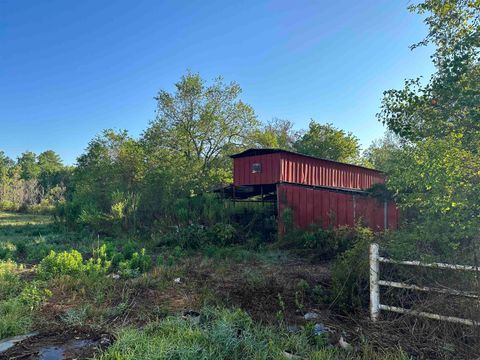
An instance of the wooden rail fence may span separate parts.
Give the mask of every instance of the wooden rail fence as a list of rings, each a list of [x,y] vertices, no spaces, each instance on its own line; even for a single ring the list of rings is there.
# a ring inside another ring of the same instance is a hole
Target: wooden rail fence
[[[375,243],[371,243],[369,251],[370,275],[370,315],[373,322],[378,321],[381,310],[389,311],[403,314],[407,314],[437,320],[474,326],[480,325],[480,322],[475,320],[437,314],[381,304],[380,299],[380,286],[399,288],[427,292],[432,292],[459,296],[476,299],[480,299],[480,295],[474,294],[468,292],[450,289],[434,288],[430,287],[413,285],[400,282],[388,281],[380,279],[380,263],[387,263],[401,265],[417,266],[440,269],[444,269],[480,272],[480,268],[473,266],[456,265],[441,263],[424,263],[417,261],[399,261],[379,256],[379,245]]]

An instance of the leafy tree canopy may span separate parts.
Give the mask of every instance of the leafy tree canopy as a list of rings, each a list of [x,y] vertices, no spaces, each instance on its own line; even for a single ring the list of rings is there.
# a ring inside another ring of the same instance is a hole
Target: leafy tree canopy
[[[428,37],[411,48],[431,44],[437,48],[431,57],[437,69],[428,82],[424,86],[420,78],[407,80],[403,89],[385,91],[381,111],[377,116],[391,130],[402,137],[411,141],[419,141],[431,136],[438,137],[447,137],[451,133],[462,134],[462,143],[473,150],[478,149],[480,125],[480,20],[480,2],[469,0],[428,0],[420,4],[411,6],[410,10],[427,16],[425,21],[429,29]]]
[[[179,174],[183,174],[190,184],[191,189],[195,191],[201,191],[214,184],[224,183],[232,180],[228,170],[230,165],[227,156],[244,148],[250,142],[249,138],[258,124],[256,116],[252,108],[240,100],[241,88],[236,82],[225,83],[221,77],[216,78],[212,84],[208,84],[199,75],[188,72],[175,85],[176,90],[173,94],[162,89],[156,98],[157,102],[157,116],[143,135],[143,141],[149,152],[155,154],[159,163],[169,163],[177,168]]]
[[[60,157],[57,153],[52,150],[48,150],[39,154],[37,162],[41,172],[52,173],[60,171],[64,166]]]
[[[336,128],[331,124],[321,124],[311,120],[308,130],[298,138],[294,145],[294,149],[301,153],[318,157],[342,162],[353,163],[359,161],[360,149],[359,140],[352,133],[348,133],[343,130]]]
[[[0,182],[6,176],[7,176],[9,169],[14,166],[14,162],[2,151],[0,151]]]
[[[428,0],[410,7],[411,10],[425,16],[425,21],[429,31],[425,39],[411,48],[431,44],[436,48],[432,57],[436,70],[427,83],[423,84],[420,78],[407,80],[403,89],[385,91],[381,111],[377,116],[390,130],[400,137],[403,151],[396,153],[395,164],[390,169],[392,175],[388,178],[388,187],[395,192],[399,204],[406,210],[406,220],[431,231],[436,228],[441,229],[442,246],[447,245],[452,250],[458,250],[461,243],[466,250],[468,242],[478,238],[477,231],[480,223],[478,195],[480,167],[479,145],[480,140],[480,0]]]
[[[254,146],[262,148],[277,148],[287,150],[293,150],[296,141],[298,137],[298,133],[293,130],[293,123],[288,120],[275,118],[262,126],[254,132],[253,137]]]
[[[391,173],[393,169],[397,166],[396,161],[396,157],[402,149],[402,144],[396,135],[390,132],[387,132],[384,137],[376,140],[366,149],[364,151],[362,155],[364,163],[364,165],[370,167],[381,170],[389,174]]]
[[[17,163],[20,169],[21,178],[24,180],[36,179],[40,173],[40,168],[37,163],[37,158],[36,154],[30,151],[22,153],[20,157],[18,158]]]

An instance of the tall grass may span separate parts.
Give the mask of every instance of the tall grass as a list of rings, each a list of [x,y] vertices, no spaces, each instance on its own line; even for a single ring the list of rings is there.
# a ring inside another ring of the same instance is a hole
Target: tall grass
[[[28,306],[22,302],[20,296],[25,286],[25,284],[16,273],[19,268],[14,262],[10,261],[0,262],[0,339],[11,336],[22,334],[30,327],[31,321],[31,315]]]

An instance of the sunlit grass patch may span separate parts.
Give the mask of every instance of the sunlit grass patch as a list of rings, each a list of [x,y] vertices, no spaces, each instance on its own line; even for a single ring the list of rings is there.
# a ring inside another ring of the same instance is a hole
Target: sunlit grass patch
[[[40,225],[51,224],[53,221],[52,217],[48,215],[29,214],[25,214],[5,212],[0,212],[0,226],[7,226],[9,225],[13,226],[36,225]]]
[[[23,287],[23,283],[17,273],[22,268],[15,263],[11,261],[0,261],[0,301],[6,300],[10,298],[18,295],[21,291]]]
[[[22,334],[26,333],[30,328],[32,321],[31,313],[27,307],[17,298],[13,298],[8,300],[0,301],[0,339]]]
[[[21,279],[19,273],[23,268],[10,260],[5,262],[0,262],[0,339],[11,336],[22,334],[29,330],[32,322],[32,317],[33,311],[50,295],[49,291],[45,289],[43,285],[34,281],[28,282]]]

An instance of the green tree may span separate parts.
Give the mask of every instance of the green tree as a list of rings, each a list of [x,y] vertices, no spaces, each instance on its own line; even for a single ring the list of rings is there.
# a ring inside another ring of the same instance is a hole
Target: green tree
[[[477,200],[480,196],[480,158],[462,145],[462,135],[453,135],[440,139],[429,138],[416,144],[405,145],[402,151],[396,154],[396,166],[391,168],[391,173],[387,180],[388,186],[395,194],[397,200],[402,206],[406,213],[411,212],[410,220],[417,224],[427,224],[431,228],[433,223],[446,224],[442,231],[452,239],[466,240],[478,237],[477,232],[480,225],[480,204]],[[457,243],[451,250],[456,250],[459,245]]]
[[[48,150],[38,155],[37,162],[39,170],[39,181],[43,188],[47,191],[55,186],[60,184],[64,180],[65,176],[64,166],[59,155],[52,150]]]
[[[436,70],[425,85],[420,78],[407,80],[403,89],[385,91],[378,119],[402,139],[402,147],[386,184],[395,194],[411,232],[428,234],[429,239],[416,239],[420,243],[428,243],[430,250],[439,250],[444,255],[460,250],[467,256],[472,254],[470,246],[478,241],[477,230],[480,224],[478,195],[480,167],[479,147],[480,141],[480,2],[463,0],[428,0],[410,7],[410,10],[426,16],[425,21],[429,30],[425,39],[411,48],[432,44],[436,48],[432,58]]]
[[[139,143],[130,137],[126,131],[105,130],[101,135],[96,137],[89,144],[85,153],[78,158],[73,180],[74,186],[71,213],[72,220],[80,219],[91,224],[102,225],[101,221],[117,220],[126,228],[136,228],[136,216],[145,169],[145,158],[143,148]]]
[[[11,201],[12,179],[12,171],[14,166],[14,162],[8,157],[7,157],[3,151],[0,151],[0,209],[9,207],[7,206],[13,203]]]
[[[331,124],[321,124],[311,120],[309,125],[309,129],[295,142],[294,149],[301,153],[331,160],[343,162],[354,163],[359,160],[360,150],[359,140],[352,133],[348,133],[343,130],[336,128]]]
[[[402,150],[402,145],[399,139],[391,132],[387,132],[384,137],[376,140],[363,152],[363,160],[364,165],[386,172],[388,174],[397,167],[396,159],[398,155]]]
[[[298,135],[293,129],[293,123],[288,120],[275,118],[262,126],[252,134],[253,142],[252,146],[263,148],[275,148],[287,150],[293,150],[294,144],[297,139]]]
[[[40,173],[40,168],[37,163],[37,158],[36,154],[30,151],[28,151],[21,154],[17,161],[17,164],[20,168],[20,175],[22,180],[28,180],[37,179]]]
[[[62,170],[63,164],[59,155],[52,150],[48,150],[39,154],[37,159],[39,168],[40,168],[40,172],[53,173]]]
[[[156,98],[157,102],[157,116],[143,135],[143,141],[149,153],[154,155],[158,164],[165,166],[175,167],[178,175],[179,185],[196,192],[206,189],[213,185],[231,181],[229,155],[243,148],[249,141],[250,135],[257,127],[257,120],[252,108],[240,100],[241,89],[239,85],[233,82],[226,84],[220,77],[215,79],[209,86],[198,74],[187,73],[175,85],[176,90],[173,94],[161,89]]]
[[[446,137],[453,132],[463,134],[462,143],[478,153],[479,145],[480,117],[480,43],[480,6],[478,1],[462,0],[427,0],[420,4],[411,6],[409,10],[427,15],[425,22],[429,28],[428,37],[411,48],[430,44],[437,47],[432,57],[436,70],[427,84],[423,84],[420,78],[407,80],[403,89],[385,91],[381,111],[377,116],[391,130],[402,137],[411,141],[420,141],[429,137]]]
[[[10,170],[14,165],[14,162],[2,151],[0,151],[0,182],[6,178],[7,177]]]

